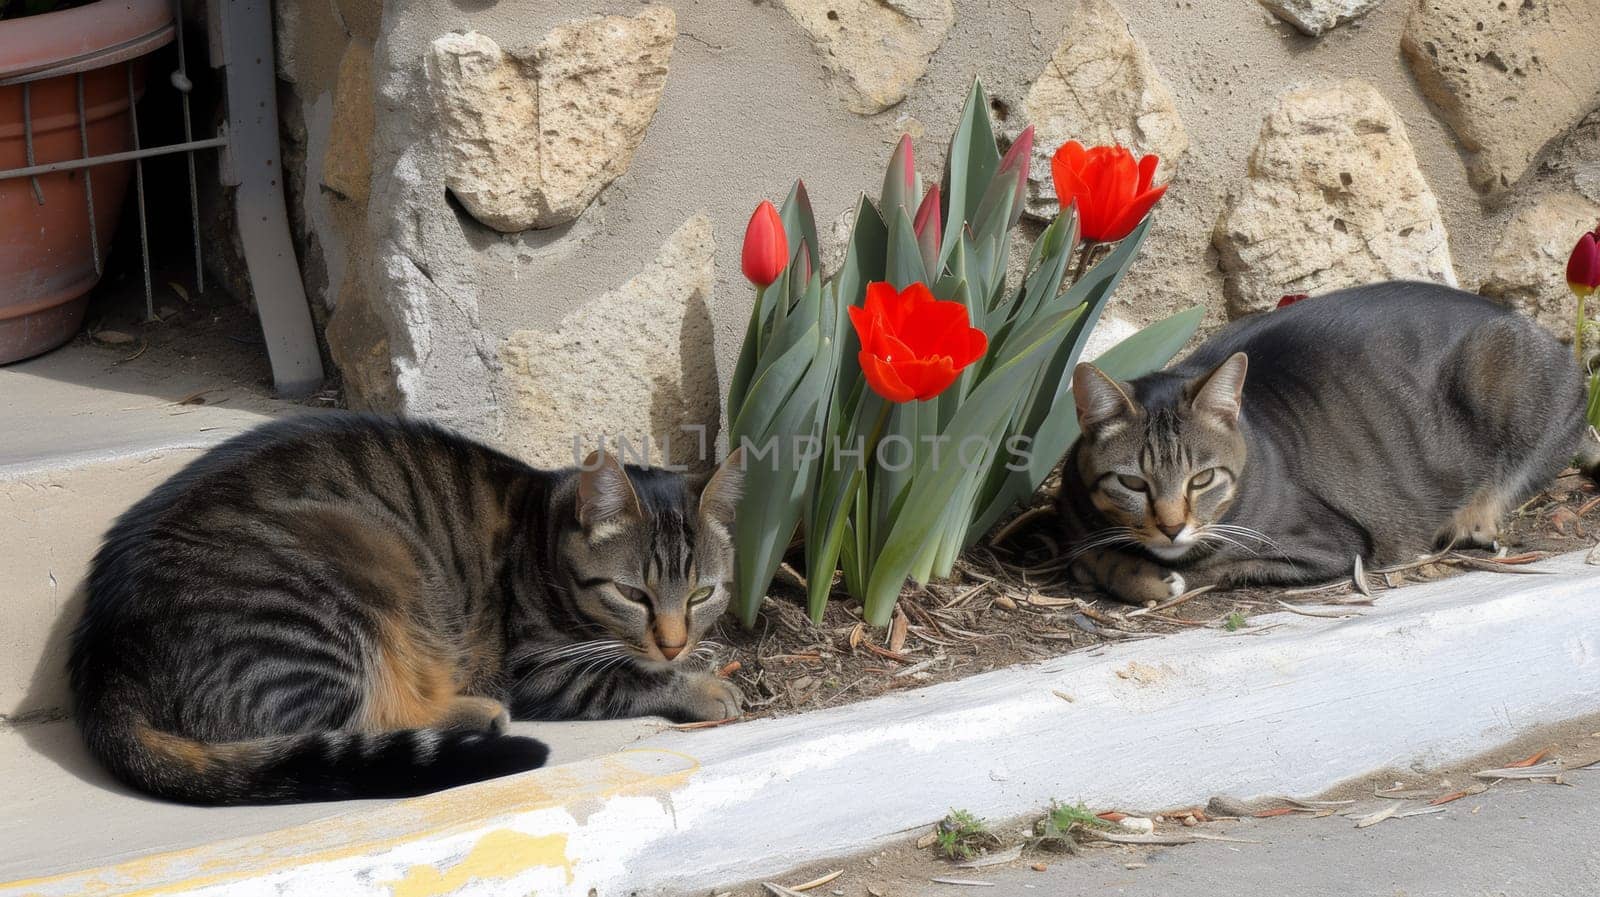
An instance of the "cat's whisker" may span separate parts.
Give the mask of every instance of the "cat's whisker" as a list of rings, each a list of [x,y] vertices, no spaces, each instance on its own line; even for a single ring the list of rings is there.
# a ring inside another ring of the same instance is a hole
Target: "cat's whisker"
[[[627,657],[626,643],[613,638],[543,648],[522,654],[519,658],[519,663],[534,662],[518,679],[517,687],[523,686],[535,676],[551,668],[573,667],[614,656]]]
[[[1196,539],[1203,544],[1225,544],[1233,546],[1253,556],[1259,556],[1259,551],[1230,536],[1215,532],[1201,532],[1196,535]]]
[[[602,654],[596,657],[587,658],[581,667],[574,671],[573,678],[581,678],[592,673],[596,675],[613,666],[619,661],[627,659],[627,653],[619,648],[615,648],[612,653]]]
[[[1283,555],[1287,554],[1279,542],[1261,531],[1247,527],[1229,524],[1209,524],[1201,530],[1205,532],[1224,533],[1234,537],[1251,539],[1260,543],[1276,554]]]
[[[1067,555],[1066,559],[1070,561],[1091,550],[1111,545],[1126,544],[1135,544],[1137,540],[1132,527],[1118,526],[1099,530],[1088,538],[1077,543]]]

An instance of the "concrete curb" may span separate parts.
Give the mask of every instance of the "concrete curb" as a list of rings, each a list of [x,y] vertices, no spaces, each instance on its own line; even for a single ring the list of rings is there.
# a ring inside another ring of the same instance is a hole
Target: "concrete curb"
[[[161,893],[202,897],[508,894],[573,897],[696,892],[871,847],[959,807],[999,819],[1033,812],[1053,798],[1149,809],[1200,802],[1215,794],[1311,793],[1387,765],[1448,763],[1488,749],[1527,729],[1592,712],[1600,701],[1600,574],[1574,553],[1542,565],[1557,575],[1473,574],[1390,593],[1358,616],[1334,621],[1285,613],[1257,618],[1241,633],[1198,631],[1075,655],[803,716],[651,737],[632,750],[245,839],[50,878],[0,884],[0,897]]]

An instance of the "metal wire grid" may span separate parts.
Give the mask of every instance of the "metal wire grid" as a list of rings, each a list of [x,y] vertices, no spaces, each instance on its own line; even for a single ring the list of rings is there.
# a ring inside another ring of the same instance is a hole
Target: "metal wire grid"
[[[89,221],[95,271],[102,271],[94,211],[93,167],[133,161],[147,317],[154,318],[143,159],[179,153],[186,155],[196,286],[203,291],[204,278],[195,156],[196,151],[218,149],[222,184],[233,188],[233,222],[236,226],[277,390],[285,396],[307,395],[321,387],[323,373],[315,330],[297,263],[282,190],[270,0],[206,0],[210,64],[223,72],[226,116],[215,137],[195,139],[181,0],[171,0],[173,22],[148,34],[91,56],[79,57],[55,67],[0,79],[0,86],[22,86],[26,167],[0,171],[0,180],[30,177],[37,202],[45,202],[38,176],[58,172],[85,169],[85,206]],[[184,141],[155,147],[143,147],[137,125],[134,61],[175,38],[177,43],[177,67],[168,78],[180,96]],[[80,158],[40,164],[34,154],[30,83],[68,74],[75,76]],[[124,62],[133,150],[90,156],[83,73]]]
[[[134,70],[138,57],[126,44],[76,59],[65,65],[0,80],[0,86],[21,86],[26,167],[0,171],[0,180],[29,177],[37,203],[42,206],[46,201],[38,178],[42,174],[84,169],[86,208],[95,274],[104,273],[95,218],[94,167],[132,161],[138,210],[143,280],[147,319],[154,319],[143,159],[180,153],[186,154],[196,286],[201,293],[205,289],[194,152],[201,150],[226,147],[229,141],[222,136],[194,140],[190,96],[193,86],[188,74],[181,0],[173,0],[174,23],[163,30],[172,32],[177,44],[178,63],[169,80],[180,96],[185,141],[156,147],[143,147],[138,124]],[[40,164],[36,161],[32,120],[31,83],[67,74],[74,75],[80,158]],[[115,64],[123,59],[133,150],[91,156],[89,152],[88,124],[84,94],[84,72]],[[158,37],[155,44],[166,43]]]

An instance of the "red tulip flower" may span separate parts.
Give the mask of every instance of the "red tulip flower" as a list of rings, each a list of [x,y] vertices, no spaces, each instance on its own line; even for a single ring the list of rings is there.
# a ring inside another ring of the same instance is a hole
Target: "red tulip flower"
[[[780,215],[777,210],[769,201],[763,200],[756,208],[748,224],[742,249],[741,266],[745,277],[761,289],[769,286],[781,275],[789,260],[787,239]]]
[[[1587,297],[1600,287],[1600,239],[1600,228],[1595,232],[1585,232],[1580,238],[1569,257],[1566,274],[1568,286],[1577,295]]]
[[[1276,306],[1277,309],[1281,309],[1309,298],[1309,294],[1303,293],[1287,294],[1282,296]]]
[[[1127,148],[1120,146],[1096,146],[1086,149],[1075,141],[1068,141],[1052,156],[1051,171],[1060,205],[1063,210],[1076,200],[1081,234],[1086,241],[1113,242],[1125,238],[1146,216],[1165,191],[1167,186],[1152,187],[1151,183],[1159,162],[1157,155],[1149,154],[1137,160]]]
[[[864,306],[847,309],[862,346],[858,359],[868,385],[881,396],[893,402],[933,399],[950,386],[963,369],[981,357],[988,345],[984,331],[971,327],[967,309],[961,302],[936,300],[925,284],[918,282],[898,292],[889,282],[872,282],[867,285]]]

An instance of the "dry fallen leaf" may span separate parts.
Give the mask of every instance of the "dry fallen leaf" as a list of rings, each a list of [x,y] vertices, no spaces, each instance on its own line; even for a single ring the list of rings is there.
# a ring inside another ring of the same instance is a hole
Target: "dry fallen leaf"
[[[849,636],[849,647],[853,650],[860,646],[865,636],[866,629],[864,623],[856,623],[852,629]]]
[[[1579,522],[1579,515],[1570,508],[1563,506],[1559,506],[1549,516],[1549,523],[1559,534],[1566,535],[1570,534]]]
[[[956,864],[955,868],[962,869],[973,869],[999,865],[1020,859],[1023,847],[1019,845],[1014,847],[976,858],[971,860]]]
[[[994,887],[996,883],[992,882],[973,880],[949,878],[933,878],[929,880],[934,883],[962,886],[981,887]]]
[[[1288,815],[1301,811],[1297,808],[1293,807],[1279,807],[1257,812],[1251,815],[1255,818],[1270,818]]]
[[[903,611],[897,609],[892,621],[888,649],[896,654],[903,653],[908,630],[908,620]]]
[[[1558,761],[1553,760],[1526,767],[1516,766],[1485,770],[1473,773],[1473,778],[1486,779],[1510,779],[1521,780],[1548,779],[1557,784],[1564,784],[1561,774],[1566,768]]]
[[[1090,840],[1100,840],[1121,844],[1161,845],[1165,846],[1185,844],[1200,840],[1237,843],[1262,843],[1258,841],[1231,837],[1224,835],[1213,835],[1194,830],[1187,830],[1183,832],[1164,832],[1148,834],[1138,834],[1103,831],[1089,829],[1082,832],[1083,837]]]
[[[1036,872],[1045,872],[1049,867],[1043,863],[1036,863],[1031,865],[1031,869]]]
[[[794,886],[789,890],[797,892],[804,892],[827,884],[833,881],[842,875],[845,870],[839,869],[802,884]]]
[[[937,841],[937,832],[930,832],[918,838],[915,843],[916,849],[926,849],[932,847]]]
[[[1538,763],[1546,757],[1549,752],[1548,748],[1542,749],[1527,757],[1517,761],[1506,764],[1506,768],[1526,768],[1531,767]]]
[[[1374,813],[1358,818],[1355,823],[1355,828],[1365,828],[1393,817],[1404,805],[1397,801]]]
[[[135,342],[135,337],[125,332],[114,330],[101,330],[92,334],[92,338],[96,341],[106,345],[126,345]]]
[[[719,669],[716,675],[720,678],[727,678],[742,668],[742,661],[734,660]]]

